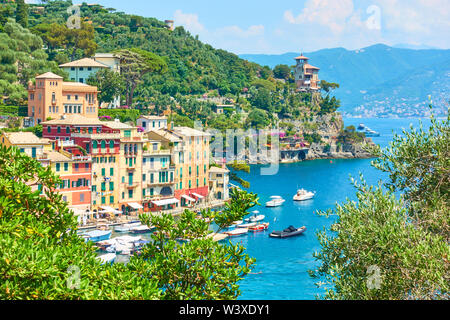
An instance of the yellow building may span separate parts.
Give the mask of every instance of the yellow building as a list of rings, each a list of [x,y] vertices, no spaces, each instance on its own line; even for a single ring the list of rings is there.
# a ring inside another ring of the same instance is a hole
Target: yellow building
[[[132,212],[138,211],[143,209],[142,202],[142,174],[143,144],[144,142],[142,133],[138,132],[138,128],[116,121],[107,121],[103,124],[112,129],[120,131],[120,147],[117,162],[118,160],[118,200],[119,210],[123,211],[126,214]]]
[[[52,144],[50,140],[43,138],[39,138],[31,132],[2,132],[0,138],[1,144],[7,147],[15,146],[22,152],[35,159],[39,161],[45,160],[44,151],[52,150]]]

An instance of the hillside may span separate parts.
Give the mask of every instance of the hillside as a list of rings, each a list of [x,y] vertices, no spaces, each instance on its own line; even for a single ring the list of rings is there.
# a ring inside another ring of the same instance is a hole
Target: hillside
[[[310,63],[320,68],[320,78],[340,84],[340,89],[335,91],[336,96],[342,100],[342,111],[349,113],[371,116],[390,116],[395,115],[404,116],[425,115],[428,110],[426,106],[428,101],[427,96],[431,93],[437,111],[445,113],[448,107],[446,103],[450,98],[448,88],[450,81],[450,50],[419,50],[395,48],[380,44],[358,50],[350,51],[343,48],[326,49],[304,54],[311,59]],[[298,52],[279,55],[240,55],[240,57],[259,64],[273,67],[278,64],[284,64],[293,65]],[[359,108],[355,111],[355,107],[364,106]]]

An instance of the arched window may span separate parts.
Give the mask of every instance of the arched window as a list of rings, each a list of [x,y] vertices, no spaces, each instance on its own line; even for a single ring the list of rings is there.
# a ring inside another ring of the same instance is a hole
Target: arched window
[[[101,147],[102,149],[106,148],[106,142],[107,141],[103,140],[101,142]]]
[[[109,146],[112,150],[114,147],[114,141],[112,140],[110,140],[109,145]]]
[[[98,144],[96,140],[94,140],[93,143],[93,148],[96,149]]]

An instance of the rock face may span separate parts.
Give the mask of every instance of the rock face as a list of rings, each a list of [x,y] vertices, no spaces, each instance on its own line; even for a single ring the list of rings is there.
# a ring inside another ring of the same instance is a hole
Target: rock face
[[[306,156],[306,160],[321,159],[343,159],[366,158],[372,158],[373,156],[365,150],[363,148],[363,143],[355,144],[349,144],[343,145],[342,150],[337,151],[337,145],[332,145],[328,147],[315,143],[311,145]],[[365,142],[370,143],[370,140]]]

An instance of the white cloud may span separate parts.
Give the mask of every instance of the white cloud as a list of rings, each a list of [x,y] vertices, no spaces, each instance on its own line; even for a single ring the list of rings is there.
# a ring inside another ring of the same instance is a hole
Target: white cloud
[[[199,34],[206,31],[205,27],[199,22],[198,14],[184,13],[180,10],[176,10],[174,14],[174,18],[175,24],[184,26],[186,29],[192,33],[196,33]]]

